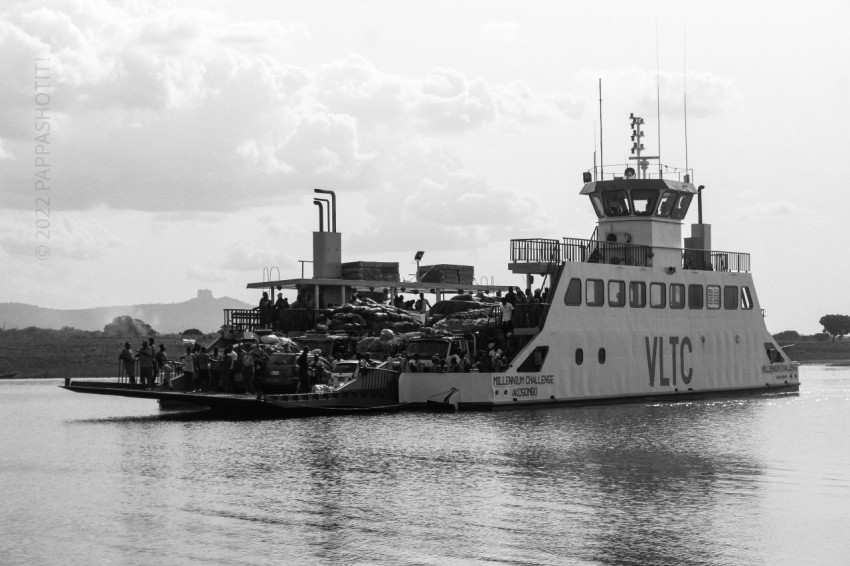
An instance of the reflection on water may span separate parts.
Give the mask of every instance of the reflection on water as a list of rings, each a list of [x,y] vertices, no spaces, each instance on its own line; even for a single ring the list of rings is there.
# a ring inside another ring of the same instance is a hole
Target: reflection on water
[[[412,414],[330,417],[283,421],[221,421],[204,416],[160,412],[152,401],[77,395],[56,388],[57,382],[18,381],[0,384],[0,425],[4,429],[0,478],[7,487],[0,516],[0,553],[16,564],[95,563],[168,564],[446,564],[830,564],[840,562],[850,548],[841,527],[850,498],[846,429],[850,421],[850,369],[804,368],[804,385],[799,396],[448,415]]]

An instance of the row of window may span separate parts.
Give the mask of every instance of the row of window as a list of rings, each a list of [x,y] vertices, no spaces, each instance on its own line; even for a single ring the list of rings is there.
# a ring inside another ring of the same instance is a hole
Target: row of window
[[[596,213],[600,218],[604,216],[612,217],[627,216],[654,216],[666,218],[684,219],[694,194],[670,190],[666,190],[662,192],[657,189],[634,189],[630,191],[620,189],[603,191],[599,193],[592,193],[590,197]]]
[[[647,294],[647,283],[642,281],[609,280],[607,284],[608,305],[612,307],[626,307],[626,293],[628,289],[628,306],[635,308],[645,308],[648,303],[651,308],[691,309],[698,310],[705,308],[715,310],[723,308],[727,310],[751,310],[753,306],[752,294],[747,286],[717,285],[666,283],[650,282]],[[584,303],[589,306],[603,306],[605,302],[605,281],[598,279],[586,279],[584,287]],[[565,304],[569,306],[577,306],[582,304],[582,279],[571,277],[565,297]]]

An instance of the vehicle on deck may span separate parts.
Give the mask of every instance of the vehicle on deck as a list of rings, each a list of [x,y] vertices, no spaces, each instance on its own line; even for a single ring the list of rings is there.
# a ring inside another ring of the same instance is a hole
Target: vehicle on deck
[[[465,355],[470,361],[474,359],[476,351],[476,338],[471,334],[429,335],[424,334],[409,341],[404,353],[411,359],[418,355],[419,365],[426,371],[432,371],[433,361],[435,356],[444,362],[446,366],[450,366],[452,357],[457,356],[459,361]]]
[[[295,393],[300,382],[298,371],[297,359],[300,354],[286,352],[284,353],[272,353],[262,366],[257,382],[258,389],[264,393]],[[332,366],[325,358],[320,357],[319,362],[326,374],[331,372]],[[309,374],[312,383],[314,378],[311,369]],[[314,356],[310,355],[310,365],[313,361]]]
[[[343,384],[351,380],[357,375],[358,367],[358,361],[356,360],[341,360],[334,363],[330,371],[330,385],[335,387]]]

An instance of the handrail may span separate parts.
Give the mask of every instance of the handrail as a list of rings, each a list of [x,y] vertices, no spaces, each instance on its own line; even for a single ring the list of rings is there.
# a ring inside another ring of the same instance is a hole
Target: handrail
[[[682,248],[673,248],[658,246],[647,246],[605,241],[594,239],[564,238],[562,242],[551,239],[511,239],[510,261],[514,263],[559,263],[563,262],[596,263],[607,263],[649,267],[656,252],[663,250],[674,250],[681,256],[680,269],[728,272],[750,272],[750,257],[749,253]]]

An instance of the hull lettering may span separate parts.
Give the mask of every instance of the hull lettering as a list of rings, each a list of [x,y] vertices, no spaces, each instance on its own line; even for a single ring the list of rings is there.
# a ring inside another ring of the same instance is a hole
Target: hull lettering
[[[645,343],[647,366],[650,387],[655,387],[656,379],[659,386],[676,386],[679,377],[684,384],[690,384],[693,376],[691,357],[693,349],[691,339],[687,337],[670,336],[667,342],[669,349],[669,357],[671,364],[670,375],[665,375],[664,367],[665,353],[665,341],[663,337],[653,337],[645,336]]]

